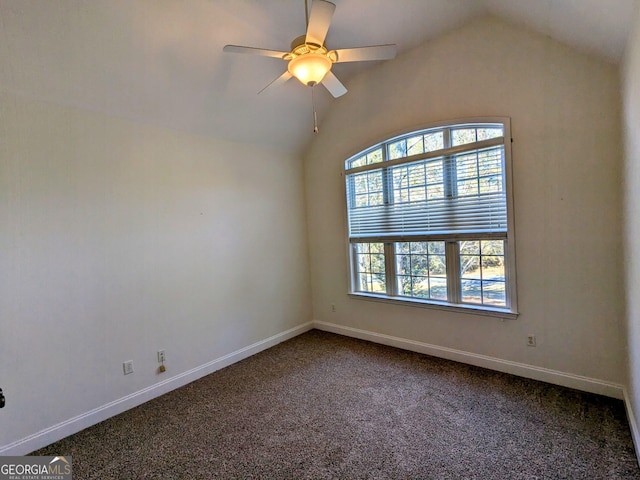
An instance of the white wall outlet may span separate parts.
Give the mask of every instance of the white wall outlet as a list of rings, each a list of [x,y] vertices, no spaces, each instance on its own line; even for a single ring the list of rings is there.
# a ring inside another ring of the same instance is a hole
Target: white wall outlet
[[[123,367],[124,375],[127,375],[133,373],[133,362],[132,360],[128,360],[123,363]]]
[[[164,350],[159,350],[157,353],[158,363],[163,363],[166,361],[165,352]]]
[[[535,347],[536,345],[536,339],[535,335],[531,334],[530,333],[527,337],[527,346]]]

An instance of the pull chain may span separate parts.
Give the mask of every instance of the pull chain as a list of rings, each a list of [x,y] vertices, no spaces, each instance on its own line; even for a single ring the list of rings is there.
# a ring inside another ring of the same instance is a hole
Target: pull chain
[[[314,133],[318,133],[319,130],[317,124],[317,118],[315,100],[314,92],[315,88],[314,84],[311,88],[312,102],[313,113],[314,129],[313,128]]]

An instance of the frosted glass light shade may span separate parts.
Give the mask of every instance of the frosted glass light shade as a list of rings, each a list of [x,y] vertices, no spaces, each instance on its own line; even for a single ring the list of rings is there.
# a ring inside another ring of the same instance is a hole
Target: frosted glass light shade
[[[288,65],[288,71],[302,83],[306,85],[312,86],[320,82],[331,68],[332,62],[327,56],[316,53],[308,53],[296,57],[291,60]]]

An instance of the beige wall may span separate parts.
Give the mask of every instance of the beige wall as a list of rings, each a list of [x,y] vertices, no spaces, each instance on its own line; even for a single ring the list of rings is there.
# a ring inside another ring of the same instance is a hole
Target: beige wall
[[[7,407],[0,412],[0,448],[33,435],[103,406],[311,320],[301,160],[286,154],[138,124],[90,112],[67,108],[0,93],[0,360],[0,384],[7,397]],[[157,375],[156,350],[166,350],[168,372]],[[121,362],[133,359],[135,373],[124,377]]]
[[[349,94],[336,101],[305,159],[314,320],[437,346],[618,384],[624,382],[622,322],[621,155],[619,78],[617,68],[540,36],[487,17],[474,22],[347,82]],[[345,158],[388,136],[439,120],[502,115],[511,117],[512,122],[519,319],[512,321],[348,298],[344,198],[341,172]],[[537,348],[526,347],[528,333],[537,335]]]
[[[626,332],[629,375],[627,382],[628,402],[627,408],[631,413],[632,430],[635,435],[636,448],[640,447],[640,441],[636,417],[640,412],[640,10],[635,16],[635,27],[628,44],[622,70],[623,74],[622,82],[623,90],[625,145],[625,167],[624,171],[625,187],[625,256],[626,278]]]

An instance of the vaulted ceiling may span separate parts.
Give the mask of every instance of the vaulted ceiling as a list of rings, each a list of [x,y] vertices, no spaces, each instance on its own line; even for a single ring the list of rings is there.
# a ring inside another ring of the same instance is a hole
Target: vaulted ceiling
[[[288,51],[291,40],[305,32],[305,0],[81,0],[0,0],[0,92],[99,112],[136,121],[237,141],[256,143],[299,154],[312,138],[311,90],[293,80],[257,96],[257,92],[287,69],[285,62],[273,58],[224,54],[221,47],[229,43]],[[638,0],[332,0],[337,6],[326,42],[331,49],[390,43],[397,43],[399,55],[478,16],[493,15],[551,37],[585,52],[616,64],[622,57]],[[335,64],[333,71],[349,89],[349,78],[376,65],[378,61],[354,64]],[[316,91],[320,121],[334,102],[340,102],[319,86]]]

